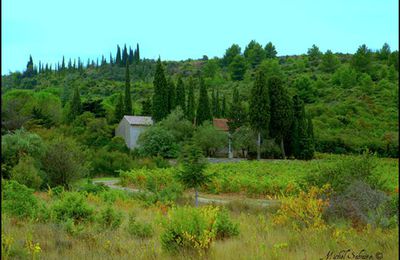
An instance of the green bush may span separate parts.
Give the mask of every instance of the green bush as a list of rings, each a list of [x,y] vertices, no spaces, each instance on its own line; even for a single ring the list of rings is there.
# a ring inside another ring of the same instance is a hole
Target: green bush
[[[134,167],[132,158],[127,154],[122,152],[116,151],[108,151],[105,149],[100,149],[93,152],[92,158],[92,169],[91,174],[92,176],[105,175],[109,175],[118,176],[118,170],[128,170]]]
[[[148,238],[153,236],[154,232],[154,231],[151,224],[147,223],[138,222],[134,214],[130,214],[128,224],[128,232],[133,236],[141,238]]]
[[[125,200],[129,198],[129,196],[126,191],[121,190],[117,190],[109,189],[98,193],[98,194],[103,201],[105,202],[112,203],[116,201],[118,199]]]
[[[88,180],[88,182],[78,188],[79,193],[80,192],[84,192],[96,194],[100,193],[104,191],[108,191],[109,189],[110,188],[103,183],[97,183],[95,184],[90,181],[92,180]]]
[[[98,217],[97,221],[102,227],[107,228],[115,229],[119,227],[121,225],[123,214],[122,216],[122,212],[118,211],[115,210],[111,205],[107,205],[107,207],[100,211]]]
[[[29,156],[25,156],[20,159],[20,160],[16,166],[11,170],[11,179],[12,179],[28,187],[33,189],[38,190],[43,182],[41,177],[40,176],[39,171],[36,167],[34,158],[33,158]]]
[[[87,203],[85,199],[84,195],[77,192],[64,192],[59,200],[54,203],[51,208],[51,212],[52,218],[58,221],[66,221],[71,218],[76,223],[83,222],[81,221],[91,220],[93,216],[93,210]]]
[[[33,194],[33,190],[15,181],[11,180],[12,181],[5,181],[2,191],[2,208],[3,212],[8,213],[11,215],[23,218],[34,218],[37,214],[38,205],[38,201]]]
[[[229,213],[226,209],[222,209],[218,212],[215,225],[216,231],[216,239],[223,239],[235,236],[237,236],[239,233],[238,223],[233,223],[230,218]]]
[[[161,156],[167,158],[176,158],[178,151],[178,146],[175,141],[174,136],[170,132],[163,128],[159,126],[152,126],[147,129],[140,135],[138,140],[139,148],[139,153],[144,156]]]

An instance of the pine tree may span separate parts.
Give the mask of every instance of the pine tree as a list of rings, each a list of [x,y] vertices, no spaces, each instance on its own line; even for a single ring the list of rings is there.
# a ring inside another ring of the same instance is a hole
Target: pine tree
[[[119,65],[120,66],[122,65],[121,52],[119,45],[117,45],[117,51],[116,55],[115,64]]]
[[[283,158],[286,159],[283,139],[287,133],[290,126],[292,122],[293,113],[291,100],[287,91],[284,87],[281,79],[275,76],[271,76],[268,80],[268,86],[270,97],[270,128],[270,135],[278,141],[280,142],[281,149]]]
[[[203,122],[208,121],[212,121],[212,117],[210,108],[209,99],[207,91],[203,78],[200,77],[199,81],[200,89],[199,98],[196,116],[196,125],[201,125]]]
[[[193,78],[190,77],[189,80],[189,86],[187,103],[186,110],[186,117],[190,122],[194,123],[195,115],[195,108],[194,89],[194,82]]]
[[[129,65],[128,61],[126,61],[126,65],[125,82],[125,86],[124,105],[124,111],[126,115],[130,115],[133,114],[132,107],[132,103],[130,87],[130,82],[129,69]]]
[[[269,93],[265,75],[263,70],[259,69],[256,74],[256,76],[253,87],[251,93],[250,106],[250,110],[249,115],[251,127],[256,131],[258,135],[257,142],[257,158],[259,161],[261,154],[260,148],[261,146],[261,134],[263,131],[265,136],[268,136],[268,130],[271,118],[270,103]]]
[[[73,94],[72,99],[70,103],[70,112],[68,118],[69,120],[67,121],[71,122],[79,115],[82,113],[82,105],[79,92],[79,88],[77,87],[76,87]]]
[[[157,62],[155,74],[153,83],[154,87],[153,101],[152,108],[152,116],[154,121],[156,122],[160,121],[165,118],[168,114],[168,84],[164,73],[164,69],[160,59],[160,57]]]
[[[178,79],[176,91],[176,106],[180,106],[182,110],[182,111],[186,112],[186,106],[185,89],[183,81],[181,77],[178,78]]]
[[[124,48],[122,54],[122,63],[125,64],[128,62],[128,53],[127,48],[125,43]]]
[[[118,97],[114,112],[114,122],[117,123],[121,121],[124,116],[125,108],[122,94],[120,93],[118,96]]]
[[[265,47],[264,49],[265,51],[265,55],[267,59],[276,58],[277,52],[274,45],[270,42],[268,42]]]

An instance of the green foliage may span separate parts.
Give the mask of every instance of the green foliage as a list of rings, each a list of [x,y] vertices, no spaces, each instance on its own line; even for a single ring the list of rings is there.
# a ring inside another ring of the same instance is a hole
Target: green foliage
[[[181,77],[179,77],[178,80],[176,90],[176,105],[177,107],[178,105],[185,114],[186,108],[186,99],[185,86]]]
[[[264,49],[265,51],[265,56],[267,59],[276,58],[277,52],[274,45],[273,46],[272,42],[268,42],[265,47]]]
[[[204,81],[201,77],[200,80],[200,91],[198,104],[196,116],[196,125],[201,125],[205,121],[210,121],[213,119],[212,118],[209,99],[206,86],[205,87]]]
[[[195,118],[195,107],[194,88],[194,83],[195,85],[193,78],[189,78],[189,82],[188,83],[189,87],[188,94],[187,104],[185,112],[186,117],[189,121],[193,123]]]
[[[116,102],[114,113],[114,121],[115,123],[119,123],[122,119],[125,113],[124,102],[123,103],[123,98],[121,94],[119,94],[118,97],[117,104]]]
[[[79,89],[80,88],[76,87],[73,94],[72,98],[70,102],[70,109],[67,120],[69,121],[67,122],[73,122],[74,119],[83,112],[81,100],[80,96]]]
[[[132,236],[140,238],[148,238],[153,236],[154,235],[154,231],[151,224],[143,222],[138,222],[135,216],[135,214],[131,213],[129,217],[128,224],[128,231]]]
[[[247,64],[245,58],[241,55],[236,55],[233,59],[229,66],[229,69],[232,80],[237,81],[243,80],[247,69]]]
[[[340,62],[336,55],[333,54],[331,50],[327,50],[323,56],[321,66],[323,71],[330,73],[332,73],[339,67],[340,63]]]
[[[116,229],[121,225],[123,216],[122,212],[120,211],[115,210],[111,205],[108,205],[100,211],[97,218],[97,223],[101,226],[105,228]]]
[[[108,191],[109,189],[110,188],[102,183],[93,183],[89,178],[87,182],[88,183],[86,183],[78,188],[78,191],[83,193],[87,192],[86,193],[98,194],[104,191]],[[55,190],[57,187],[62,188],[61,186],[57,186],[56,188],[53,188],[53,192],[55,192]]]
[[[239,92],[237,87],[235,87],[233,91],[233,96],[231,106],[229,112],[229,116],[228,114],[229,119],[227,123],[229,128],[229,131],[232,133],[241,126],[247,121],[247,117],[246,112],[240,100]]]
[[[211,123],[207,122],[197,128],[193,135],[193,139],[196,144],[207,156],[214,155],[219,149],[227,146],[228,141],[226,133],[216,129]]]
[[[308,55],[309,61],[311,66],[318,66],[322,57],[322,54],[318,47],[314,44],[313,44],[311,48],[309,48],[307,53]]]
[[[164,69],[161,62],[160,57],[157,62],[157,64],[153,83],[154,87],[153,101],[152,108],[152,117],[155,122],[157,122],[161,120],[166,117],[169,111],[168,108],[168,84],[164,73]]]
[[[117,151],[109,151],[103,148],[98,150],[93,151],[91,165],[92,170],[91,171],[91,176],[111,175],[118,176],[118,170],[127,170],[133,167],[134,164],[132,158],[127,154],[123,152]]]
[[[139,150],[140,154],[147,156],[160,156],[168,158],[173,158],[177,156],[178,146],[173,135],[167,130],[162,127],[156,125],[148,128],[142,133],[140,135],[138,140]]]
[[[256,141],[256,135],[252,129],[249,126],[245,125],[239,128],[233,133],[232,137],[233,143],[233,147],[239,150],[242,150],[242,156],[245,157],[244,151],[250,152],[251,151],[255,151],[256,149],[256,144],[255,139]]]
[[[125,63],[126,63],[125,83],[124,102],[124,113],[127,115],[133,115],[132,104],[131,94],[130,87],[129,67],[129,65],[128,61],[121,61]],[[126,47],[125,46],[124,51],[125,49],[124,54],[126,50]]]
[[[7,213],[11,215],[23,218],[33,218],[36,216],[38,207],[38,202],[36,198],[33,194],[33,190],[28,188],[24,185],[18,183],[18,182],[12,180],[8,181],[2,182],[2,212]]]
[[[215,224],[216,234],[216,238],[217,240],[224,239],[235,236],[239,236],[239,226],[237,223],[233,223],[231,219],[230,220],[229,212],[224,208],[223,208],[218,211]]]
[[[191,138],[194,131],[194,128],[192,124],[187,120],[185,118],[183,111],[180,107],[179,107],[174,110],[164,119],[159,123],[159,126],[168,131],[174,138],[175,142],[179,143],[188,139]]]
[[[363,44],[358,48],[356,53],[352,56],[351,64],[356,70],[360,72],[364,72],[368,73],[371,72],[372,54],[365,44]]]
[[[30,188],[37,190],[39,189],[43,181],[41,177],[38,169],[35,162],[35,159],[29,156],[25,156],[21,158],[20,159],[18,163],[11,171],[11,179],[15,180],[21,184],[25,185]]]
[[[51,207],[51,214],[52,218],[56,221],[68,221],[66,220],[71,219],[76,223],[92,220],[94,212],[93,208],[88,205],[84,196],[77,192],[66,192],[61,194],[61,198],[55,202]]]
[[[43,168],[46,173],[47,179],[50,185],[53,186],[61,185],[67,188],[69,188],[72,182],[86,175],[88,171],[88,168],[85,154],[82,149],[73,139],[64,137],[60,137],[50,142],[47,149],[45,154],[42,160]]]
[[[240,55],[241,51],[240,45],[234,44],[229,48],[227,49],[225,53],[223,58],[222,59],[222,65],[226,67],[228,67],[232,62],[237,55]]]
[[[246,47],[244,51],[244,56],[248,62],[252,67],[253,68],[257,67],[262,61],[265,57],[265,53],[264,50],[261,45],[254,40],[252,40]]]

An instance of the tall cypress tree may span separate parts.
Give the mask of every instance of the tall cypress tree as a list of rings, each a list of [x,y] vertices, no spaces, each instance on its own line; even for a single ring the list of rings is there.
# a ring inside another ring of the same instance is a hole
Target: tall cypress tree
[[[142,111],[141,115],[146,116],[151,116],[152,112],[152,100],[150,98],[146,98],[148,99],[142,101]]]
[[[64,55],[62,59],[61,70],[64,70],[65,68],[65,62]]]
[[[216,107],[215,111],[216,109],[215,117],[220,118],[221,116],[221,111],[219,95],[219,90],[217,90],[216,95]]]
[[[297,95],[293,97],[293,121],[291,130],[292,142],[292,149],[293,155],[297,158],[302,159],[302,153],[305,147],[307,140],[307,121],[306,121],[304,105],[303,101],[302,101]]]
[[[175,89],[175,85],[172,79],[170,78],[167,80],[168,84],[167,100],[168,106],[168,113],[169,113],[174,109],[176,105],[175,104],[175,94],[176,90]]]
[[[207,91],[203,78],[200,77],[199,81],[200,89],[199,98],[196,116],[196,125],[200,125],[205,121],[212,121],[212,117],[210,108],[209,99]]]
[[[127,48],[125,43],[124,48],[122,54],[122,63],[125,64],[128,62],[128,53]]]
[[[310,116],[308,116],[307,121],[307,144],[305,148],[304,154],[304,158],[305,160],[309,160],[313,158],[314,156],[315,148],[315,144],[313,128],[312,120]]]
[[[270,131],[271,137],[275,138],[280,144],[283,158],[286,159],[283,139],[285,135],[286,135],[291,124],[293,115],[291,99],[286,89],[283,85],[282,81],[279,77],[275,76],[271,76],[268,80],[268,86],[270,97],[271,116],[270,121]]]
[[[152,116],[154,121],[157,122],[165,118],[168,114],[168,84],[164,73],[164,69],[160,59],[160,57],[157,62],[155,74],[153,83],[154,87],[153,101],[152,108]]]
[[[130,115],[133,114],[132,107],[132,103],[130,87],[130,82],[129,69],[129,65],[128,61],[126,61],[126,65],[125,82],[125,90],[124,103],[124,107],[125,111],[124,111],[126,115]]]
[[[216,114],[217,112],[217,108],[216,99],[215,90],[213,86],[211,96],[212,100],[211,98],[212,110],[212,116],[213,118],[217,118]]]
[[[195,108],[194,89],[194,81],[192,77],[190,77],[189,80],[189,86],[187,103],[186,110],[186,117],[190,122],[194,123],[195,115]]]
[[[121,52],[119,45],[117,45],[117,51],[116,56],[115,63],[120,66],[122,65]]]
[[[227,113],[226,112],[226,102],[225,95],[223,95],[222,98],[221,114],[221,117],[224,118],[225,118]]]
[[[183,81],[181,77],[178,78],[178,79],[176,91],[176,106],[180,106],[182,110],[185,114],[186,112],[186,105],[185,100],[186,102],[185,93],[185,89]]]
[[[77,87],[76,87],[73,94],[72,99],[70,102],[70,112],[68,118],[69,120],[67,121],[71,122],[79,115],[82,113],[82,105],[79,92],[79,88]]]
[[[140,62],[140,55],[139,46],[138,42],[136,47],[135,54],[135,62],[138,63]]]
[[[271,117],[270,104],[270,100],[268,88],[265,75],[263,70],[259,69],[256,74],[256,76],[253,87],[251,91],[250,108],[250,123],[252,127],[258,134],[257,141],[257,158],[259,161],[261,154],[260,148],[261,146],[261,134],[263,131],[265,136],[268,136],[268,130],[270,122]]]
[[[118,96],[118,97],[114,112],[114,122],[116,123],[120,122],[120,121],[123,117],[125,113],[125,108],[122,94],[120,93]]]
[[[113,63],[112,53],[110,51],[109,64],[112,65]]]
[[[134,56],[133,51],[131,47],[129,47],[129,55],[128,56],[129,64],[132,65],[134,60]]]
[[[229,113],[228,114],[229,122],[228,120],[228,125],[230,133],[233,134],[237,128],[238,128],[244,124],[246,120],[246,115],[242,107],[240,100],[239,92],[237,87],[235,86],[234,90],[233,91],[232,101]]]

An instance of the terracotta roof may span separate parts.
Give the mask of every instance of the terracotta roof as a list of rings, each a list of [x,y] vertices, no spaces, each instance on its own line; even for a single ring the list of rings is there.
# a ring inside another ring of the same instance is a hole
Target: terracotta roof
[[[214,128],[215,127],[220,130],[224,131],[228,131],[229,129],[227,124],[228,120],[227,119],[219,118],[214,118],[213,121]]]
[[[153,121],[151,117],[147,116],[131,116],[125,115],[124,117],[128,122],[131,125],[152,125],[153,123]]]

